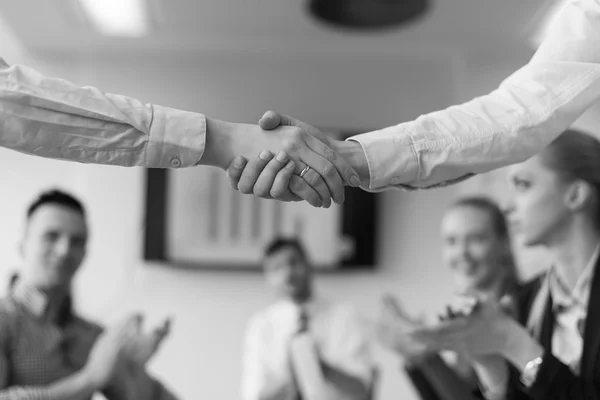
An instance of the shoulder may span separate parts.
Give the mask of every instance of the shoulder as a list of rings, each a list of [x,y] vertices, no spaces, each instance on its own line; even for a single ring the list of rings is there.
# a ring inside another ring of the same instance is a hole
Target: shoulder
[[[22,313],[19,305],[9,298],[2,298],[0,301],[0,342],[4,343],[12,337],[18,334],[19,322]]]

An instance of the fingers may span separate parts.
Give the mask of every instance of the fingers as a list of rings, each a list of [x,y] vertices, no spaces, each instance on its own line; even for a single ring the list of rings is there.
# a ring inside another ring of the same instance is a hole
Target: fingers
[[[304,151],[301,157],[303,162],[311,168],[303,177],[310,186],[316,190],[324,204],[330,204],[331,197],[337,204],[342,204],[344,199],[344,185],[333,164],[328,161],[316,153],[309,151]],[[300,174],[303,168],[300,165],[296,167],[296,173]]]
[[[171,320],[172,319],[168,318],[163,321],[164,322],[154,329],[153,333],[161,338],[161,339],[167,336],[170,332],[171,322]]]
[[[273,111],[269,110],[270,111],[265,112],[259,121],[259,125],[262,129],[267,130],[272,130],[276,128],[281,125],[281,118],[279,114]]]
[[[289,184],[289,179],[293,173],[295,166],[294,161],[289,160],[288,156],[285,152],[281,151],[274,158],[269,161],[260,174],[257,179],[253,189],[255,195],[265,198],[279,198],[290,192],[287,187]],[[286,187],[278,187],[273,190],[274,181],[278,173],[283,170],[283,173],[279,180],[279,185],[283,185],[285,183]],[[278,196],[274,196],[270,193],[273,192]],[[287,181],[283,182],[287,178]]]
[[[295,174],[293,174],[290,179],[290,183],[289,188],[291,192],[300,198],[306,201],[314,207],[321,207],[323,204],[319,195],[306,181]]]
[[[320,140],[307,134],[306,141],[309,148],[332,164],[333,164],[337,172],[346,185],[353,186],[360,186],[360,181],[359,176],[349,163],[342,157]]]
[[[329,189],[327,184],[323,178],[318,172],[313,169],[309,167],[309,168],[304,174],[301,178],[308,183],[308,184],[313,190],[317,192],[321,200],[322,207],[327,208],[331,207],[331,199],[332,195]],[[305,170],[307,165],[299,161],[296,168],[296,174],[301,174]],[[343,203],[343,197],[342,200]]]
[[[296,163],[292,161],[288,161],[285,167],[278,172],[277,173],[274,180],[269,192],[270,196],[273,198],[284,201],[299,201],[304,200],[295,194],[291,192],[290,187],[291,180],[294,173],[296,167]]]
[[[238,184],[238,188],[241,193],[248,194],[254,193],[254,186],[259,176],[265,167],[271,160],[274,156],[272,152],[268,150],[263,150],[257,158],[248,161],[243,170]]]
[[[238,190],[238,184],[243,172],[246,165],[248,161],[242,156],[237,156],[232,162],[227,169],[227,172],[229,179],[231,185],[234,190]]]

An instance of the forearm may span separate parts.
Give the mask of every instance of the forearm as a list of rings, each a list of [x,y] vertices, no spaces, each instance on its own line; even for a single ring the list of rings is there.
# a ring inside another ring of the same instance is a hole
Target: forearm
[[[60,380],[52,384],[48,388],[48,398],[54,400],[78,400],[90,397],[93,393],[99,389],[99,388],[88,376],[85,370],[81,370],[66,378]]]
[[[72,375],[57,381],[47,386],[34,386],[28,387],[16,386],[0,390],[0,400],[79,400],[91,397],[97,389],[90,379],[86,375],[85,373],[80,371]]]
[[[466,103],[422,116],[414,121],[353,137],[364,146],[371,173],[369,190],[378,191],[391,187],[428,188],[458,182],[473,175],[525,160],[542,149],[570,125],[600,97],[600,5],[597,1],[573,0],[566,7],[547,38],[530,63],[506,79],[497,90]]]
[[[236,155],[241,155],[247,156],[251,148],[252,141],[258,139],[256,133],[258,127],[254,125],[233,123],[206,117],[206,147],[202,158],[199,163],[201,165],[208,165],[226,169]]]
[[[369,389],[362,380],[349,374],[342,370],[326,363],[322,362],[323,371],[326,382],[335,391],[342,394],[344,398],[356,400],[361,400],[365,398]]]
[[[129,97],[104,92],[94,87],[80,86],[62,79],[47,77],[29,67],[18,65],[9,65],[0,58],[0,146],[33,155],[87,163],[165,168],[176,168],[196,165],[204,151],[205,115],[144,103]]]

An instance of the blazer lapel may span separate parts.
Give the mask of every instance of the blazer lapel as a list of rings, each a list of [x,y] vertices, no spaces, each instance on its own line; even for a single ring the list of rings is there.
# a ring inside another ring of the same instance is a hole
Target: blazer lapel
[[[600,273],[599,273],[600,258],[596,263],[593,276],[585,323],[584,334],[584,343],[581,362],[581,376],[589,380],[595,380],[595,372],[600,362]]]

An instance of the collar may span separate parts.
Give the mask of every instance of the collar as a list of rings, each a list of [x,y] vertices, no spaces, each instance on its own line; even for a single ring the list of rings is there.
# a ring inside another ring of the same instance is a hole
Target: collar
[[[587,307],[591,287],[592,279],[596,264],[600,256],[600,244],[599,244],[587,264],[583,271],[580,275],[572,291],[570,291],[554,267],[550,269],[548,277],[549,281],[549,287],[554,309],[557,307],[570,307],[577,304],[583,307]]]
[[[11,282],[10,293],[10,297],[16,302],[26,309],[30,313],[36,317],[45,319],[56,320],[71,312],[71,307],[70,296],[67,296],[58,307],[50,307],[50,299],[44,292],[26,283],[21,279],[15,279]]]

